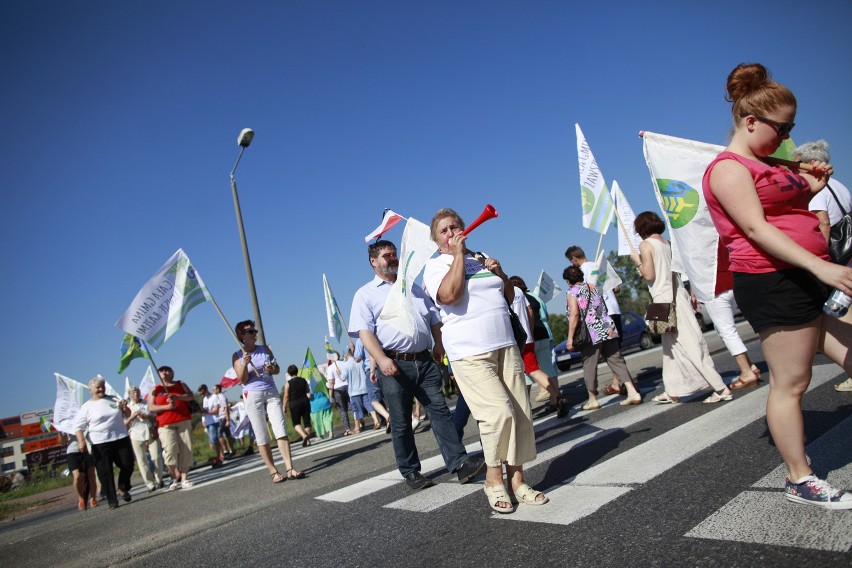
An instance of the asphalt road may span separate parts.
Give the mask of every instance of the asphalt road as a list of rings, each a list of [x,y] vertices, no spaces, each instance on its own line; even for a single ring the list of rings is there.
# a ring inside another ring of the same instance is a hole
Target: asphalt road
[[[481,480],[462,486],[444,469],[432,434],[428,427],[416,435],[424,473],[436,481],[436,487],[412,494],[396,471],[389,437],[381,431],[295,449],[296,465],[308,474],[307,479],[272,485],[257,455],[239,459],[218,470],[194,470],[195,488],[175,492],[135,493],[134,501],[112,512],[104,506],[82,513],[68,507],[0,524],[0,565],[4,568],[31,566],[297,566],[301,567],[536,566],[792,566],[849,567],[852,563],[852,511],[829,511],[788,503],[783,499],[781,462],[768,437],[763,416],[768,380],[760,388],[737,391],[735,401],[709,406],[698,401],[659,406],[650,401],[652,394],[662,392],[659,348],[628,355],[629,368],[637,377],[646,402],[638,406],[619,408],[618,397],[604,397],[605,407],[592,413],[578,410],[584,395],[577,370],[560,376],[563,390],[574,406],[568,418],[560,420],[551,414],[536,420],[538,459],[527,467],[528,482],[548,493],[552,502],[540,507],[521,506],[512,516],[492,513],[481,490]],[[813,385],[805,398],[808,451],[818,472],[840,486],[852,487],[852,393],[836,393],[832,386],[845,377],[840,368],[817,357]],[[718,369],[728,381],[736,374],[734,364],[713,332],[706,335]],[[475,424],[466,430],[469,452],[479,449]],[[750,342],[750,353],[768,375],[757,342]],[[607,384],[609,372],[601,367],[601,386]]]

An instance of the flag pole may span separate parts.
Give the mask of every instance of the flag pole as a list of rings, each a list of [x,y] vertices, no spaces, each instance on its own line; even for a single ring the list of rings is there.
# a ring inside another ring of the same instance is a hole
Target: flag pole
[[[595,255],[596,259],[599,255],[602,244],[602,241],[605,234],[603,231],[601,234],[600,232],[600,236]]]
[[[224,314],[211,294],[210,296],[210,300],[222,320],[225,324],[230,334],[237,344],[241,352],[245,354],[246,352],[241,341],[238,338],[234,330],[228,321]],[[249,361],[249,365],[254,369],[257,375],[261,375],[260,371],[257,369],[251,361]]]

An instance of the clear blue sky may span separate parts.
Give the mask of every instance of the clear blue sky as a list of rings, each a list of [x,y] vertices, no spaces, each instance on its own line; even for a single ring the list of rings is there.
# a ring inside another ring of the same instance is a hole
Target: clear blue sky
[[[324,271],[347,318],[354,290],[371,277],[363,237],[377,224],[385,206],[428,223],[435,209],[451,206],[470,222],[489,201],[501,215],[472,234],[471,247],[488,252],[532,285],[541,269],[560,277],[567,245],[578,244],[594,252],[599,235],[582,228],[574,122],[579,122],[608,183],[616,178],[636,211],[657,208],[637,133],[642,129],[724,145],[731,122],[723,81],[737,62],[761,61],[799,97],[795,141],[828,138],[839,180],[852,181],[852,75],[852,5],[848,2],[657,2],[453,1],[265,2],[54,2],[36,1],[0,3],[0,95],[2,207],[2,392],[0,417],[53,405],[56,371],[84,382],[99,372],[119,389],[125,380],[116,374],[122,332],[112,326],[144,283],[179,246],[186,251],[231,323],[252,316],[228,178],[237,154],[236,135],[247,126],[257,132],[236,173],[267,339],[283,364],[300,363],[308,345],[321,361],[326,330],[321,276]],[[204,303],[154,357],[193,387],[221,379],[236,345],[211,305]],[[138,384],[146,366],[137,359],[126,373]],[[608,250],[617,244],[614,230],[603,241]],[[388,234],[398,242],[401,227]]]

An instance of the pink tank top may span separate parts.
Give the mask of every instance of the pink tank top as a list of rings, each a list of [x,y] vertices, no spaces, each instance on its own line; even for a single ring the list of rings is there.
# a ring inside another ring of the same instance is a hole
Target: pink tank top
[[[721,160],[732,159],[746,167],[751,174],[767,221],[779,229],[808,251],[821,258],[829,260],[827,243],[819,228],[819,220],[808,208],[809,201],[813,197],[807,180],[782,166],[770,166],[725,150],[706,168],[702,184],[704,196],[721,241],[729,253],[730,271],[746,273],[768,273],[793,267],[789,264],[773,257],[748,238],[723,208],[710,189],[710,174],[714,166]]]

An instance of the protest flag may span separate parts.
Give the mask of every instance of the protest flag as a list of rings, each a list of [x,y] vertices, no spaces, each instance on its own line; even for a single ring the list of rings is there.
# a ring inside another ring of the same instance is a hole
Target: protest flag
[[[139,291],[128,308],[115,325],[126,332],[158,349],[183,323],[189,311],[201,303],[213,300],[201,278],[182,249],[178,249],[172,256]]]
[[[382,235],[399,222],[404,219],[404,217],[387,208],[384,212],[382,220],[378,227],[365,237],[365,242],[368,243],[373,239],[379,239]]]
[[[345,324],[339,307],[331,291],[326,275],[323,273],[323,285],[329,335],[333,338],[338,339],[338,342],[342,340],[344,335]]]
[[[539,298],[545,303],[549,302],[555,295],[557,291],[561,291],[561,289],[555,281],[543,270],[542,270],[534,289],[533,294]]]
[[[301,370],[300,368],[299,376],[308,380],[312,385],[312,392],[323,392],[327,396],[329,395],[324,378],[317,365],[310,348],[307,348],[305,357]]]
[[[123,398],[129,400],[129,393],[132,387],[129,377],[125,376],[125,387],[124,394]]]
[[[575,124],[576,130],[583,218],[583,226],[603,235],[613,220],[614,206],[606,184],[588,144],[580,128],[579,124]]]
[[[401,333],[409,337],[413,337],[415,333],[414,311],[412,296],[412,286],[425,265],[437,249],[437,244],[431,239],[429,226],[422,223],[412,217],[408,219],[403,234],[400,250],[397,278],[389,290],[380,318]]]
[[[643,239],[635,232],[634,225],[636,215],[620,188],[618,182],[614,180],[611,195],[614,203],[616,220],[619,226],[618,235],[618,256],[627,256],[634,252],[638,255],[639,245]]]
[[[143,357],[151,360],[151,356],[145,344],[138,338],[127,332],[123,339],[120,349],[121,354],[118,373],[123,373],[133,359]]]
[[[715,290],[718,235],[703,195],[702,182],[706,167],[725,149],[721,146],[648,132],[643,134],[643,148],[646,162],[650,172],[657,199],[670,232],[673,258],[671,270],[686,274],[698,299],[704,301],[713,299]]]
[[[618,287],[623,283],[620,277],[609,262],[603,251],[602,251],[599,256],[596,263],[598,266],[598,274],[597,285],[602,295],[603,295],[617,287]]]
[[[240,382],[235,370],[232,366],[224,374],[224,375],[220,381],[220,385],[223,390],[230,388],[239,384]]]
[[[155,384],[152,370],[151,366],[147,367],[147,368],[142,380],[139,385],[141,398],[144,400],[148,395],[154,388]]]
[[[85,401],[86,395],[90,392],[87,386],[77,381],[64,376],[58,373],[54,373],[57,385],[57,391],[56,398],[53,410],[53,425],[56,430],[72,436],[76,434],[76,416],[79,409]]]

